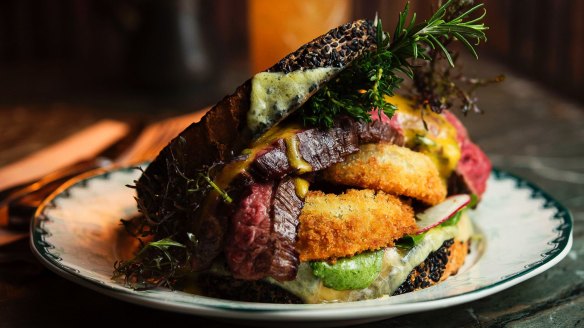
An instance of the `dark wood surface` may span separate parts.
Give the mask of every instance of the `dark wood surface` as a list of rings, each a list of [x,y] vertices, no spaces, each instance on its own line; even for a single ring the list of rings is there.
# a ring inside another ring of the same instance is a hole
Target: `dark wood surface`
[[[453,307],[366,324],[360,327],[423,327],[428,326],[451,327],[513,326],[536,327],[561,327],[584,326],[584,189],[584,106],[566,100],[522,78],[507,74],[507,81],[501,85],[489,87],[479,92],[484,115],[470,115],[464,119],[473,137],[492,159],[495,165],[525,178],[542,187],[571,210],[575,218],[574,245],[567,257],[553,268],[517,286],[477,301]],[[87,289],[56,275],[41,265],[32,255],[26,240],[16,244],[0,247],[0,327],[30,327],[106,326],[227,327],[233,325],[205,318],[151,309],[123,302]],[[89,101],[82,105],[68,102],[21,106],[5,106],[0,109],[0,166],[20,158],[104,117],[115,118],[131,122],[151,120],[185,111],[190,106],[177,107],[169,106],[155,113],[156,104],[102,99],[95,106]],[[471,64],[466,67],[482,76],[491,76],[510,71],[483,58],[479,65]],[[203,107],[206,100],[191,105]]]

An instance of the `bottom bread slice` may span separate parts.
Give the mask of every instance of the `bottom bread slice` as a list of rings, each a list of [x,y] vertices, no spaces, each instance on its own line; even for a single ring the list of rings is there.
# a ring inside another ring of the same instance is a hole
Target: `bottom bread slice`
[[[229,276],[221,276],[210,273],[199,274],[198,281],[198,286],[204,296],[240,301],[268,303],[295,304],[303,303],[301,298],[278,286],[262,280],[254,281],[235,279]],[[431,252],[427,258],[412,270],[406,279],[397,289],[393,295],[397,295],[429,287],[456,274],[462,265],[469,251],[469,243],[454,239],[448,239],[435,251]]]
[[[451,239],[444,242],[440,248],[433,252],[420,264],[413,270],[410,273],[406,279],[394,293],[393,295],[397,295],[429,287],[443,281],[452,275],[455,275],[463,264],[466,257],[469,251],[469,246],[467,242]]]

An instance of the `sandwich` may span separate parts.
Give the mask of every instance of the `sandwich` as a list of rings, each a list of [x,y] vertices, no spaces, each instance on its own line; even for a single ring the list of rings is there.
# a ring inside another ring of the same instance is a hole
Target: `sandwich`
[[[141,247],[134,258],[115,264],[115,276],[135,288],[192,288],[207,296],[255,302],[312,303],[353,301],[394,295],[429,287],[457,273],[468,253],[472,226],[465,211],[479,202],[491,169],[488,157],[470,140],[468,132],[454,114],[446,109],[434,110],[426,103],[396,94],[404,78],[414,77],[420,65],[439,55],[453,65],[451,54],[444,44],[456,39],[474,51],[472,44],[484,39],[483,15],[472,18],[481,5],[467,7],[447,1],[429,20],[416,25],[413,18],[408,22],[408,7],[401,13],[393,36],[383,31],[380,20],[360,20],[340,26],[306,44],[265,71],[257,74],[215,105],[199,122],[191,125],[165,147],[134,184],[140,217],[122,221],[129,232],[140,239]]]

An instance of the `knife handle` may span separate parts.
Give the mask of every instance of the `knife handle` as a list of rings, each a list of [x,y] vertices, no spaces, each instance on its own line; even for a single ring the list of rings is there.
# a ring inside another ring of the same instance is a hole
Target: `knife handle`
[[[32,218],[37,208],[43,200],[65,182],[75,176],[94,169],[110,165],[112,162],[102,157],[82,161],[55,171],[35,182],[14,187],[4,192],[0,201],[0,228],[12,230],[27,230],[30,224]]]

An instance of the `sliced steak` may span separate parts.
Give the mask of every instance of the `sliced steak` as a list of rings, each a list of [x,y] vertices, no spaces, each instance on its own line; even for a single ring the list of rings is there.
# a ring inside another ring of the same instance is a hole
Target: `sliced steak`
[[[273,251],[272,263],[268,275],[280,281],[291,280],[295,279],[299,263],[299,255],[295,248],[296,239],[300,213],[304,203],[297,195],[293,178],[286,178],[277,186],[272,203],[272,232],[271,236]]]
[[[299,263],[298,254],[295,249],[296,231],[298,224],[298,219],[303,203],[296,194],[293,178],[286,178],[274,187],[273,183],[257,183],[250,186],[247,196],[243,198],[233,217],[225,251],[227,262],[235,279],[256,280],[270,276],[281,281],[294,279],[296,274]]]
[[[271,264],[273,252],[271,242],[271,232],[270,205],[272,201],[273,187],[273,183],[258,183],[250,186],[248,194],[242,199],[239,206],[231,220],[231,228],[225,249],[226,260],[234,277],[243,279],[254,280],[264,278],[269,271]]]
[[[278,140],[264,150],[263,150],[258,153],[250,166],[251,171],[255,177],[256,176],[263,180],[267,181],[279,179],[293,172],[294,168],[290,165],[287,153],[287,147],[284,139],[278,139]]]
[[[457,166],[455,173],[451,178],[459,181],[453,183],[453,187],[455,184],[460,191],[466,189],[480,197],[485,191],[488,178],[492,168],[491,162],[484,152],[475,144],[469,141],[461,145],[461,158]]]
[[[297,134],[296,137],[298,141],[298,151],[302,159],[312,167],[312,171],[318,171],[340,162],[348,155],[358,151],[359,139],[354,128],[354,124],[342,124],[327,130],[315,129],[306,130]]]
[[[357,132],[359,137],[359,141],[361,144],[370,143],[377,143],[381,140],[396,144],[403,144],[403,134],[400,134],[400,131],[395,130],[388,124],[383,123],[378,120],[376,120],[370,123],[359,122],[356,124]]]
[[[301,159],[312,167],[311,171],[318,171],[340,162],[348,155],[357,152],[360,144],[375,143],[382,141],[404,146],[404,133],[397,124],[377,120],[368,123],[356,121],[348,117],[344,117],[337,120],[333,128],[326,130],[315,128],[300,130],[291,138],[296,138],[296,142]],[[279,179],[296,171],[290,162],[288,156],[287,144],[283,139],[279,139],[257,154],[250,167],[255,177],[266,181]]]
[[[454,114],[448,111],[444,111],[443,113],[448,121],[456,128],[458,141],[461,147],[461,157],[454,172],[448,181],[449,193],[473,193],[480,197],[486,189],[486,184],[492,168],[492,164],[484,152],[475,144],[470,139],[467,130]]]
[[[374,122],[368,123],[359,122],[358,129],[359,138],[361,144],[370,143],[376,143],[382,141],[391,143],[400,146],[405,146],[405,138],[403,129],[398,119],[400,112],[395,112],[391,119],[384,113],[373,110],[369,113],[373,121]]]
[[[145,217],[144,225],[150,227],[155,240],[170,236],[176,236],[177,241],[187,245],[194,269],[202,269],[221,252],[224,243],[222,237],[227,227],[219,218],[201,215],[201,205],[208,195],[209,188],[200,188],[201,192],[193,192],[193,181],[197,181],[199,174],[219,164],[228,163],[246,147],[260,131],[254,131],[248,126],[247,115],[250,109],[251,80],[248,80],[237,89],[235,93],[224,98],[207,113],[200,122],[193,124],[182,132],[166,146],[149,166],[136,184],[138,204]],[[337,68],[335,75],[365,52],[376,48],[376,29],[371,21],[359,20],[336,28],[308,43],[273,66],[267,71],[288,73],[294,71],[315,68]],[[278,120],[282,120],[294,112],[315,92],[327,81],[317,85],[304,97],[283,110]],[[184,231],[196,236],[196,242],[187,237]]]

